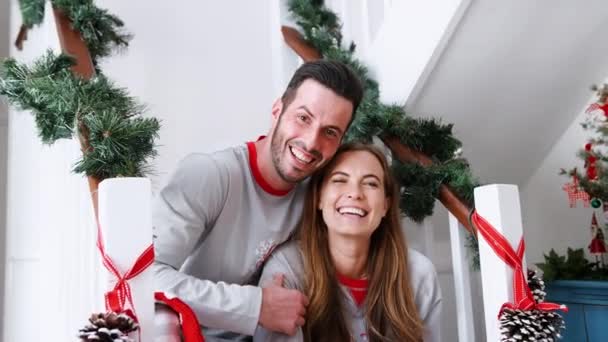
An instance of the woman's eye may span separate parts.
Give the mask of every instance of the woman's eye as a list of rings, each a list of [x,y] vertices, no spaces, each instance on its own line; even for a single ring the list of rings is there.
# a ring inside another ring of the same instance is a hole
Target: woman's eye
[[[332,183],[344,183],[347,181],[344,179],[334,179],[333,178]]]
[[[375,188],[379,187],[379,184],[375,182],[367,182],[366,185],[371,186],[369,187]]]

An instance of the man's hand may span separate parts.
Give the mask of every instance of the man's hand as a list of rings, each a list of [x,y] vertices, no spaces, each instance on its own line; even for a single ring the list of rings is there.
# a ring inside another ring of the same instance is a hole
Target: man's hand
[[[268,330],[283,333],[291,336],[295,335],[298,328],[303,326],[305,322],[304,318],[308,301],[307,297],[297,290],[287,289],[283,288],[283,274],[274,274],[272,284],[262,289],[262,303],[259,322],[262,326]]]

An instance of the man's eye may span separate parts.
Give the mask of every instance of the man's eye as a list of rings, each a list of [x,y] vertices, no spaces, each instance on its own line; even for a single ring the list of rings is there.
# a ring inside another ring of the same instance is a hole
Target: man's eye
[[[307,122],[308,121],[308,117],[306,115],[302,114],[300,114],[299,116],[298,114],[298,119],[303,122]]]
[[[333,129],[327,129],[326,131],[326,135],[332,137],[337,137],[338,135],[338,133]]]

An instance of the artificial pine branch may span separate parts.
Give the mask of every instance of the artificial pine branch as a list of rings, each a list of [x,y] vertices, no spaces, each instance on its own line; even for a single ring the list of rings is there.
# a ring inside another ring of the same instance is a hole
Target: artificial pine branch
[[[45,4],[45,0],[19,0],[19,5],[22,16],[22,25],[28,29],[34,26],[42,23],[44,16]]]
[[[61,138],[71,138],[76,131],[80,131],[81,137],[84,129],[88,145],[88,149],[77,163],[73,171],[102,179],[120,176],[141,176],[149,170],[145,161],[156,155],[154,148],[154,138],[158,137],[159,121],[153,118],[141,118],[145,108],[129,95],[125,89],[117,87],[102,74],[98,74],[89,80],[85,80],[72,74],[70,68],[74,62],[73,58],[49,52],[34,63],[32,67],[19,63],[12,59],[5,61],[0,77],[0,94],[6,95],[11,103],[24,110],[30,110],[35,116],[39,134],[43,143],[50,144]]]
[[[124,31],[124,24],[122,20],[105,9],[101,9],[95,5],[93,0],[50,0],[53,6],[64,13],[69,19],[72,25],[73,29],[79,32],[85,42],[94,64],[97,70],[99,59],[110,55],[116,50],[127,47],[132,36]],[[16,45],[20,48],[27,35],[27,30],[35,25],[41,24],[44,18],[45,8],[45,0],[19,0],[20,8],[23,24],[22,28],[16,41]]]
[[[122,20],[107,11],[96,6],[93,0],[51,0],[54,6],[67,15],[71,22],[74,29],[80,33],[88,48],[93,60],[93,64],[97,67],[99,59],[108,56],[114,51],[121,48],[126,48],[132,36],[124,31],[124,24]]]

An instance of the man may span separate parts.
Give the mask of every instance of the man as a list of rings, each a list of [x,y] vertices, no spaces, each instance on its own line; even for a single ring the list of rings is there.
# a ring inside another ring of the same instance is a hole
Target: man
[[[272,105],[272,125],[267,137],[247,144],[211,154],[193,154],[183,160],[169,182],[160,192],[154,212],[155,247],[156,257],[154,265],[156,286],[158,290],[179,298],[190,306],[204,327],[206,338],[235,339],[239,334],[252,335],[258,323],[270,331],[294,334],[297,327],[303,325],[307,299],[300,292],[280,287],[281,279],[277,277],[277,285],[261,289],[250,284],[256,284],[263,264],[274,248],[289,238],[301,216],[305,187],[304,180],[332,158],[353,118],[363,94],[361,82],[348,67],[338,62],[326,61],[315,61],[303,65],[296,71],[282,97]]]

